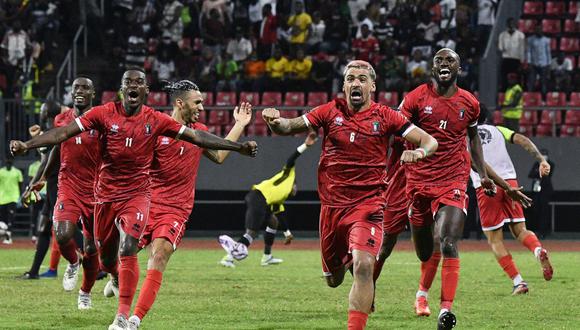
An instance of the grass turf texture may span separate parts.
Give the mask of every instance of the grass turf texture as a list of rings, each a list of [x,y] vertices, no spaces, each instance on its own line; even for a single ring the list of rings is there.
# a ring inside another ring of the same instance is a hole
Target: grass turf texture
[[[337,289],[327,288],[321,274],[319,255],[318,251],[274,251],[276,256],[284,259],[284,264],[265,267],[260,266],[261,251],[253,249],[247,259],[238,263],[235,269],[224,268],[217,263],[223,255],[222,250],[179,250],[171,259],[157,300],[143,322],[142,329],[346,329],[348,295],[353,279],[348,273],[343,284]],[[460,283],[454,308],[458,319],[458,328],[467,329],[578,329],[580,321],[576,302],[580,292],[577,279],[580,272],[580,254],[568,252],[551,253],[551,259],[555,268],[555,278],[550,282],[544,281],[538,264],[530,253],[516,252],[514,258],[524,278],[530,286],[530,295],[511,297],[511,281],[504,274],[490,252],[466,252],[461,255]],[[33,250],[0,250],[0,329],[105,329],[113,320],[117,305],[115,301],[104,297],[102,293],[106,280],[98,281],[93,290],[93,310],[77,311],[77,289],[70,293],[64,292],[61,285],[66,261],[61,260],[58,279],[16,280],[12,278],[28,269],[33,255]],[[439,273],[430,294],[431,317],[421,318],[414,317],[413,304],[419,273],[419,263],[413,253],[395,251],[385,267],[378,283],[376,305],[377,311],[369,317],[368,329],[435,329],[440,283]],[[141,282],[145,275],[146,253],[140,253]]]

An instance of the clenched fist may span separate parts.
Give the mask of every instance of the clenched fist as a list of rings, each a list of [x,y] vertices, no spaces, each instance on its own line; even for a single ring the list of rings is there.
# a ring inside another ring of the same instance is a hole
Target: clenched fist
[[[42,128],[38,125],[36,124],[34,125],[29,127],[29,135],[30,133],[31,137],[34,137],[38,135],[42,132],[41,129]]]
[[[11,140],[10,143],[10,150],[11,154],[15,156],[18,155],[22,155],[27,151],[27,147],[25,143],[21,141],[17,140]]]
[[[239,153],[247,156],[254,157],[257,155],[258,148],[257,147],[257,143],[254,141],[247,141],[243,143],[242,142],[242,147],[239,152]]]
[[[280,124],[280,111],[274,108],[267,108],[262,111],[262,116],[268,125],[271,125],[276,126]]]
[[[420,160],[424,158],[425,158],[425,156],[424,152],[417,150],[404,150],[402,154],[400,160],[402,164],[405,163],[416,163]]]

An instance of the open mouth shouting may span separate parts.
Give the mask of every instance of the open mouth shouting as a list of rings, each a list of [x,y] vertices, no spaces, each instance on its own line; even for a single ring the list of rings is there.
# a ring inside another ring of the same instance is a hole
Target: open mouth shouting
[[[138,91],[136,90],[130,90],[127,94],[127,101],[134,104],[139,102],[139,96],[140,96]]]
[[[447,68],[441,68],[438,73],[441,80],[449,80],[451,77],[451,71]]]
[[[82,95],[79,94],[74,97],[74,103],[77,104],[85,104],[86,102],[86,98]]]
[[[358,103],[363,102],[363,97],[362,90],[359,88],[354,88],[351,90],[350,97],[352,102],[354,103]]]

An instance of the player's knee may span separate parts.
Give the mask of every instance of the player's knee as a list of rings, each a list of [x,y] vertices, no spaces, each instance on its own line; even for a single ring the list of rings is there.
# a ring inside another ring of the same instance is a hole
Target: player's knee
[[[104,271],[111,274],[116,274],[117,272],[117,260],[110,258],[102,258],[100,264],[100,268]]]
[[[354,262],[353,274],[355,278],[362,280],[372,279],[372,271],[374,263],[374,258],[360,258]]]
[[[458,253],[457,250],[457,240],[450,238],[444,238],[441,242],[441,251],[444,256],[451,257],[456,257]]]
[[[122,243],[119,249],[119,255],[122,256],[132,256],[137,254],[138,250],[138,240],[132,237],[128,236],[122,241]]]
[[[341,285],[343,281],[344,277],[327,276],[326,279],[327,285],[332,288],[335,288]]]
[[[162,250],[156,252],[151,256],[150,261],[150,268],[162,271],[165,269],[170,257],[170,254]]]
[[[84,251],[85,255],[89,256],[93,255],[97,253],[97,249],[94,243],[86,243],[84,249]]]

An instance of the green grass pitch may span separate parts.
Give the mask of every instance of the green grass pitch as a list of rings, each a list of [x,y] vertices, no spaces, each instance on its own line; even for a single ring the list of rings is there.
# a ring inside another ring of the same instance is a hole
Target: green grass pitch
[[[275,256],[285,259],[282,265],[263,267],[259,265],[261,251],[252,249],[249,257],[233,269],[222,268],[217,261],[224,255],[222,250],[179,250],[170,261],[157,301],[142,323],[142,329],[345,329],[348,303],[347,299],[352,280],[348,274],[343,285],[336,289],[327,288],[321,274],[319,252],[311,250],[290,250],[276,251]],[[530,295],[511,297],[511,282],[503,273],[490,252],[466,252],[461,255],[460,283],[454,308],[460,329],[580,329],[580,311],[577,302],[580,291],[580,254],[570,252],[551,253],[556,275],[551,282],[544,282],[539,266],[530,253],[516,252],[514,258],[524,278],[530,286]],[[106,329],[113,319],[116,309],[116,301],[103,297],[102,290],[106,281],[98,281],[93,290],[93,310],[80,312],[76,306],[77,292],[65,293],[61,285],[64,262],[59,267],[59,279],[32,281],[14,280],[14,276],[23,272],[30,266],[33,250],[0,249],[0,329]],[[419,274],[419,263],[413,253],[396,251],[388,262],[378,283],[376,303],[377,311],[369,317],[368,329],[435,329],[440,283],[439,274],[430,293],[430,305],[434,315],[427,318],[416,318],[412,307]],[[141,280],[145,274],[146,253],[140,253]]]

